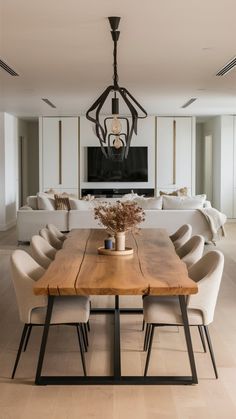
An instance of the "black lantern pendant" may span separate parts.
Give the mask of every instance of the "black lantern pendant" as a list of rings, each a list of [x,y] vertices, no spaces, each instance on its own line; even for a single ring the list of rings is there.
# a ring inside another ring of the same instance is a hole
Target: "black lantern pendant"
[[[133,133],[137,134],[137,122],[139,118],[146,118],[147,113],[125,87],[120,87],[118,83],[117,60],[117,45],[120,33],[118,29],[120,17],[108,17],[111,28],[111,33],[114,44],[113,56],[114,58],[113,66],[114,70],[113,79],[113,85],[108,86],[105,90],[89,109],[86,114],[87,119],[91,121],[95,124],[95,131],[100,143],[102,151],[106,158],[113,160],[122,160],[128,156],[129,149]],[[110,93],[113,93],[111,105],[111,112],[112,116],[105,118],[103,124],[101,119],[100,114],[104,104]],[[130,118],[123,117],[119,116],[119,99],[122,99],[128,109],[130,114]]]

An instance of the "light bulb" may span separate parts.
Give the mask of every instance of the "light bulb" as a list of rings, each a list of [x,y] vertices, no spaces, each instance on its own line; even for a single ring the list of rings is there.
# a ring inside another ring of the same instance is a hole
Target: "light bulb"
[[[113,145],[115,149],[118,149],[122,147],[123,146],[123,142],[122,141],[119,137],[120,136],[116,136],[114,142],[113,140]]]
[[[122,130],[122,126],[120,121],[117,117],[117,116],[116,114],[112,120],[111,126],[111,130],[113,134],[120,134]]]

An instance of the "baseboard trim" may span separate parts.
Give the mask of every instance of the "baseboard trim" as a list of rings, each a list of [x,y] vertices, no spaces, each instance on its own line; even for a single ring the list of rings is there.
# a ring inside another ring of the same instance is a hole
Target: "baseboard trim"
[[[11,221],[6,224],[0,224],[0,231],[6,231],[15,226],[16,224],[16,220],[13,220]]]
[[[226,221],[227,225],[229,223],[236,223],[236,218],[232,218],[232,219],[227,218],[227,223]]]

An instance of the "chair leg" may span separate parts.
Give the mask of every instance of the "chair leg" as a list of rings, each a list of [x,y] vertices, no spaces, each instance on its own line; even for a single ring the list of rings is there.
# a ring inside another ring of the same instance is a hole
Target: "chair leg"
[[[147,351],[149,339],[150,337],[151,325],[147,323],[146,325],[146,329],[145,333],[144,342],[143,351]]]
[[[198,329],[201,340],[203,349],[205,353],[207,352],[206,347],[204,336],[203,329],[202,331],[202,326],[200,325],[199,324]]]
[[[27,324],[25,324],[23,329],[19,346],[15,362],[11,378],[14,379],[15,374],[19,361],[23,346],[28,329],[29,325]]]
[[[90,330],[90,325],[89,320],[86,324],[88,332],[90,332],[91,328]]]
[[[23,351],[25,352],[27,348],[28,344],[32,329],[32,325],[29,325],[29,326],[26,338],[24,347]]]
[[[147,374],[148,369],[149,365],[150,358],[152,346],[154,333],[155,326],[152,323],[150,326],[151,333],[150,336],[148,349],[146,361],[144,373],[144,376],[148,375]]]
[[[86,344],[87,348],[89,346],[88,335],[86,324],[84,323],[82,326],[84,330],[84,332]]]
[[[82,328],[80,324],[79,324],[77,329],[78,333],[78,337],[80,349],[81,358],[82,364],[84,375],[85,376],[87,376],[85,360],[83,347],[82,340]]]
[[[142,325],[142,329],[140,330],[144,331],[145,325],[145,321],[143,319]]]
[[[218,374],[215,360],[213,349],[208,328],[207,326],[203,326],[204,328],[205,333],[209,349],[211,358],[216,379],[218,378]]]
[[[81,335],[83,348],[84,352],[88,351],[87,350],[86,343],[85,343],[83,334]],[[78,340],[80,343],[80,337],[79,326],[80,325],[76,324],[76,328],[77,332]]]
[[[82,338],[85,351],[86,353],[87,351],[87,342],[85,334],[85,331],[83,325],[81,325],[81,334]]]

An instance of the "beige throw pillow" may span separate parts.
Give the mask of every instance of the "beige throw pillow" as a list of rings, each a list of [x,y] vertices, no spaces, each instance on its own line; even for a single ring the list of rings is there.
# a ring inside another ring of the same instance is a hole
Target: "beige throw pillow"
[[[46,210],[51,211],[55,210],[55,203],[54,198],[51,198],[44,193],[38,193],[37,196],[37,206],[39,210]]]

